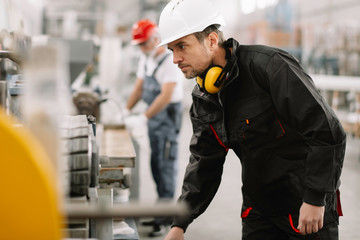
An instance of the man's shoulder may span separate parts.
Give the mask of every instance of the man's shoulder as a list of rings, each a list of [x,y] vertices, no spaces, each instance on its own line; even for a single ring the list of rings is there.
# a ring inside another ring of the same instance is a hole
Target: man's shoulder
[[[240,45],[238,49],[237,50],[237,57],[239,61],[242,65],[246,65],[255,64],[256,66],[260,66],[265,67],[272,61],[279,58],[275,57],[281,55],[286,55],[288,54],[284,51],[278,48],[273,47],[264,45]]]
[[[284,51],[278,48],[264,45],[240,45],[239,48],[239,52],[242,53],[260,54],[269,56],[270,57],[278,53],[284,52]]]

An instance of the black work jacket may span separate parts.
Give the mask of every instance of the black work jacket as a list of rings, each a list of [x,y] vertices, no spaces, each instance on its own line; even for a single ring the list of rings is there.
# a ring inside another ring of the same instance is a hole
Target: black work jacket
[[[187,226],[208,207],[220,184],[224,161],[229,149],[234,151],[242,163],[243,203],[247,206],[256,208],[264,215],[281,215],[297,212],[303,201],[313,205],[332,207],[333,195],[338,187],[344,158],[346,135],[337,117],[319,93],[309,75],[306,74],[296,59],[282,50],[264,46],[244,46],[230,38],[227,42],[233,48],[231,59],[233,64],[222,89],[218,94],[207,94],[196,85],[192,91],[193,103],[190,110],[190,115],[193,127],[193,134],[190,145],[191,156],[186,171],[180,201],[184,201],[190,206],[191,216],[175,219],[173,224],[186,230]]]

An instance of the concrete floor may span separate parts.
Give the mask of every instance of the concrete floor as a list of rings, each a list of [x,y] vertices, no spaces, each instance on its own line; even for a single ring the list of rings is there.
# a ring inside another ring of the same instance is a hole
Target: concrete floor
[[[241,168],[239,160],[231,150],[229,153],[224,168],[223,180],[218,192],[206,212],[193,222],[189,227],[185,235],[186,239],[200,240],[241,239],[241,225],[240,212],[242,200],[241,193],[241,182],[240,177]],[[342,183],[340,188],[341,192],[341,198],[344,216],[340,218],[340,239],[345,240],[356,240],[360,239],[360,231],[357,230],[360,225],[360,167],[360,140],[349,137],[347,146],[346,155],[343,172],[341,177]],[[156,194],[155,187],[150,172],[149,160],[147,156],[149,152],[146,137],[140,140],[142,147],[140,161],[140,176],[139,200],[147,203],[156,201]],[[182,180],[188,160],[189,154],[188,146],[192,131],[187,109],[184,113],[184,118],[182,130],[180,136],[180,146],[179,169],[177,195],[180,194]],[[138,231],[140,240],[160,240],[164,237],[150,238],[146,235],[151,231],[151,227],[144,227],[138,224]]]

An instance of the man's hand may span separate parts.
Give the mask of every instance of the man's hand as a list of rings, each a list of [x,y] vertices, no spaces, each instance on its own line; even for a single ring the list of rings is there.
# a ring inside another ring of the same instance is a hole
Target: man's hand
[[[184,230],[182,228],[176,227],[172,227],[169,232],[164,239],[165,240],[184,240]]]
[[[148,120],[145,114],[140,114],[138,115],[131,115],[124,120],[126,126],[128,130],[129,130],[133,137],[139,137],[145,135],[146,135],[147,124]]]
[[[301,207],[300,209],[298,229],[302,235],[314,233],[318,232],[323,226],[323,222],[324,216],[325,207],[323,206],[316,206],[308,204],[304,202]]]

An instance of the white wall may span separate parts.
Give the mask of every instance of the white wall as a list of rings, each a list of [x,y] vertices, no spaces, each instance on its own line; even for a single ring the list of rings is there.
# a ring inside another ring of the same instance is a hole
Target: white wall
[[[324,22],[328,22],[336,24],[346,24],[350,22],[356,23],[360,21],[360,1],[354,0],[303,0],[299,1],[300,13],[300,20],[302,23],[306,23],[310,22],[314,24]]]
[[[44,5],[43,0],[6,0],[8,8],[8,12],[10,20],[10,27],[9,31],[23,32],[24,34],[29,36],[34,35],[40,34],[42,29],[42,10]]]

